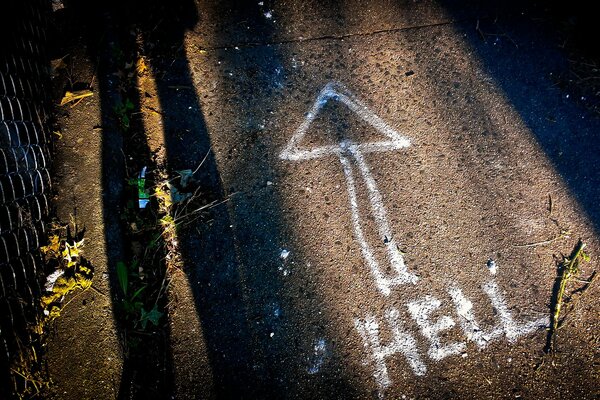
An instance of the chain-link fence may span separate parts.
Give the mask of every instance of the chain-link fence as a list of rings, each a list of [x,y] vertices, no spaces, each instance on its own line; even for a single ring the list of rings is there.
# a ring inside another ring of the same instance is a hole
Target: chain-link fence
[[[49,211],[50,192],[49,111],[49,63],[44,50],[50,10],[48,0],[9,0],[0,11],[0,271],[0,357],[2,393],[7,387],[10,365],[19,355],[20,348],[31,346],[30,326],[34,326],[38,320],[39,300],[43,276],[41,256],[38,249],[45,239],[44,221]]]

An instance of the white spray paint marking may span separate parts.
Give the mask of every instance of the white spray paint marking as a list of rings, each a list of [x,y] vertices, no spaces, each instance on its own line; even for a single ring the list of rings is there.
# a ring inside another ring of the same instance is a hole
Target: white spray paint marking
[[[311,375],[319,372],[322,365],[323,365],[327,351],[326,350],[326,343],[324,339],[318,339],[313,347],[313,353],[311,356],[311,361],[307,371]]]
[[[418,277],[407,270],[402,253],[394,239],[381,196],[370,169],[365,160],[364,154],[402,149],[410,146],[410,141],[388,125],[339,83],[331,82],[322,89],[303,122],[293,135],[279,156],[282,160],[295,161],[309,160],[329,156],[336,156],[340,161],[344,172],[350,206],[354,234],[360,246],[362,255],[375,280],[377,288],[388,297],[393,286],[418,282]],[[386,363],[390,357],[401,353],[417,376],[425,375],[427,369],[421,357],[415,337],[402,329],[398,309],[390,308],[385,314],[391,336],[390,342],[382,346],[380,335],[380,324],[371,313],[363,319],[355,319],[354,324],[374,365],[374,377],[379,387],[380,397],[391,383]],[[484,348],[493,340],[505,335],[511,344],[522,336],[542,327],[548,326],[549,318],[544,317],[531,322],[516,322],[513,317],[496,283],[492,280],[483,287],[500,321],[496,325],[485,330],[480,327],[474,315],[472,303],[456,285],[450,285],[448,291],[456,309],[462,330],[468,340],[472,341],[480,348]],[[330,99],[340,102],[385,136],[384,140],[367,143],[355,143],[345,139],[335,144],[306,148],[299,146],[310,126]],[[452,355],[461,354],[465,357],[466,344],[462,342],[441,344],[440,333],[457,325],[451,317],[443,316],[432,322],[432,313],[441,307],[441,301],[431,296],[408,303],[408,311],[429,343],[428,355],[435,362]],[[373,250],[381,243],[369,244],[365,234],[358,199],[354,168],[358,170],[367,190],[370,212],[376,225],[378,239],[384,243],[393,272],[387,273],[382,269]],[[318,372],[326,353],[325,340],[315,343],[313,360],[307,371],[312,374]],[[491,275],[495,276],[498,270],[497,262],[490,258],[486,265]],[[282,253],[282,259],[288,257]]]
[[[388,256],[393,268],[396,272],[396,277],[389,279],[385,286],[380,286],[380,289],[389,288],[389,286],[407,283],[416,283],[418,279],[416,276],[408,272],[402,255],[393,237],[387,218],[386,212],[383,206],[383,201],[368,167],[357,145],[349,145],[349,152],[353,155],[369,191],[369,198],[371,205],[372,212],[376,221],[380,238],[386,245]]]
[[[437,361],[451,355],[457,354],[465,350],[465,343],[461,342],[444,345],[441,344],[439,333],[445,330],[452,328],[455,324],[454,320],[448,316],[443,316],[439,318],[437,322],[433,323],[430,320],[430,314],[441,306],[441,301],[431,296],[426,296],[424,299],[415,301],[408,304],[408,310],[417,324],[420,328],[422,333],[431,343],[428,353],[429,357]]]
[[[398,354],[403,354],[416,376],[426,375],[427,369],[421,358],[416,339],[409,333],[402,329],[398,309],[393,307],[385,313],[392,339],[389,344],[382,346],[380,336],[380,325],[374,316],[369,314],[363,319],[355,319],[354,324],[363,340],[364,345],[374,364],[373,376],[379,388],[379,397],[384,396],[386,388],[392,383],[388,373],[387,364],[388,358]],[[453,302],[465,336],[476,344],[480,349],[484,348],[491,342],[505,336],[510,343],[514,343],[519,337],[548,326],[549,318],[544,317],[531,322],[517,323],[514,319],[496,283],[492,280],[482,287],[490,300],[491,305],[500,322],[484,331],[478,323],[473,312],[473,304],[454,283],[450,284],[448,290]],[[430,344],[427,355],[435,362],[452,355],[462,354],[466,358],[466,344],[462,342],[441,344],[440,333],[455,326],[454,320],[448,316],[442,316],[436,321],[431,321],[431,314],[441,306],[441,301],[431,296],[426,296],[407,304],[408,311],[421,331]]]
[[[497,264],[494,260],[490,258],[487,262],[486,265],[490,273],[490,274],[495,275],[497,272]]]
[[[389,140],[370,143],[358,144],[359,149],[363,154],[373,152],[377,152],[402,149],[410,146],[410,141],[401,135],[384,121],[370,110],[366,105],[349,93],[345,86],[336,82],[329,82],[321,91],[307,115],[305,119],[290,140],[285,148],[280,155],[281,159],[295,161],[312,159],[334,154],[340,154],[340,146],[336,144],[317,147],[309,150],[305,149],[300,149],[298,145],[325,104],[331,99],[338,101],[346,105],[350,110],[354,112],[364,121],[389,138]]]
[[[351,209],[352,220],[355,236],[361,247],[362,254],[374,277],[378,287],[385,296],[391,294],[391,286],[417,282],[418,278],[414,275],[408,272],[402,256],[392,235],[380,194],[375,182],[356,145],[350,144],[344,144],[349,153],[353,157],[357,164],[368,189],[371,207],[378,229],[380,240],[385,244],[389,259],[396,274],[394,277],[385,277],[379,266],[371,249],[366,240],[362,229],[356,192],[356,188],[350,160],[341,152],[339,158],[344,170]]]
[[[360,245],[363,257],[373,274],[377,285],[385,295],[390,295],[390,290],[383,275],[380,270],[377,262],[364,236],[361,225],[355,186],[351,165],[348,159],[344,156],[340,156],[340,161],[344,169],[347,184],[347,188],[351,209],[351,214],[354,231],[356,238]]]
[[[337,155],[342,165],[345,176],[351,211],[351,218],[355,236],[360,245],[363,257],[373,276],[378,289],[386,296],[390,294],[392,285],[413,284],[418,281],[418,277],[408,271],[401,253],[391,231],[380,192],[365,160],[363,154],[373,152],[396,150],[410,146],[410,141],[402,136],[371,111],[366,105],[349,93],[345,87],[338,83],[333,82],[326,85],[318,96],[307,116],[280,155],[281,159],[293,161],[306,160],[332,155]],[[364,121],[386,136],[387,140],[377,142],[356,144],[344,139],[339,144],[322,146],[307,150],[299,148],[299,144],[313,121],[324,106],[330,100],[338,101],[344,104]],[[352,169],[352,160],[357,166],[367,188],[371,211],[376,223],[380,241],[385,244],[388,258],[394,270],[394,276],[385,276],[381,269],[372,249],[367,242],[362,226],[357,197],[355,180]]]
[[[490,341],[501,336],[504,332],[502,327],[494,327],[491,331],[487,332],[482,329],[477,322],[473,313],[473,304],[469,299],[465,297],[461,289],[456,286],[452,286],[448,291],[456,307],[456,311],[460,318],[459,319],[461,327],[467,339],[474,342],[481,349],[485,348]]]
[[[543,317],[533,321],[522,323],[515,322],[510,312],[506,302],[495,281],[491,281],[483,286],[483,289],[490,299],[492,305],[499,315],[503,330],[509,342],[513,343],[520,337],[528,334],[536,330],[548,327],[549,325],[549,317]]]
[[[371,356],[374,364],[374,377],[379,387],[380,395],[391,384],[386,363],[387,358],[396,354],[402,354],[406,359],[416,376],[426,375],[427,369],[419,354],[416,341],[414,337],[402,329],[400,325],[399,314],[398,309],[392,308],[386,312],[386,317],[388,321],[392,335],[392,341],[387,345],[382,345],[380,338],[379,325],[373,315],[367,315],[363,320],[359,319],[355,319],[355,326],[363,339],[364,345],[368,352]]]

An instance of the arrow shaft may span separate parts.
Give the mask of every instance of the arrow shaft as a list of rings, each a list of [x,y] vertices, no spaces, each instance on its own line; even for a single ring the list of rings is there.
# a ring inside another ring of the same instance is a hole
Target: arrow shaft
[[[344,170],[351,209],[353,227],[356,238],[360,244],[363,256],[375,279],[378,287],[384,295],[389,295],[392,286],[417,282],[418,278],[407,270],[402,254],[399,250],[391,231],[381,196],[375,181],[363,156],[356,145],[351,144],[344,149],[350,156],[345,155],[344,151],[340,151],[339,158]],[[392,277],[385,276],[381,270],[374,254],[365,237],[360,216],[356,187],[351,160],[356,164],[367,188],[371,211],[375,221],[380,240],[385,244],[387,255],[395,273]]]
[[[376,221],[379,235],[386,245],[388,255],[393,266],[399,274],[408,274],[403,257],[398,248],[389,225],[386,212],[383,203],[381,195],[373,178],[364,158],[358,148],[358,147],[350,149],[357,164],[368,189],[371,209]]]
[[[355,236],[360,245],[362,254],[365,261],[374,276],[377,286],[385,295],[389,295],[390,289],[385,278],[380,269],[377,261],[368,243],[367,242],[362,229],[357,198],[355,181],[353,176],[352,167],[348,158],[340,154],[339,158],[344,170],[351,211],[352,222]]]

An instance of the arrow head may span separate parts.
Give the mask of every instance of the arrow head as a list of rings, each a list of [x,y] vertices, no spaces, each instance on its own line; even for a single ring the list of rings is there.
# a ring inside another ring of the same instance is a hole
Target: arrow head
[[[378,152],[396,150],[410,146],[410,140],[391,127],[345,88],[342,84],[335,82],[329,82],[321,91],[317,97],[311,109],[307,114],[305,119],[289,141],[285,148],[279,155],[280,159],[295,161],[318,158],[346,151],[350,145],[356,146],[361,153]],[[309,149],[299,147],[300,143],[315,119],[330,100],[336,101],[343,104],[363,121],[385,136],[387,140],[354,144],[347,139],[342,139],[338,144],[318,146]]]

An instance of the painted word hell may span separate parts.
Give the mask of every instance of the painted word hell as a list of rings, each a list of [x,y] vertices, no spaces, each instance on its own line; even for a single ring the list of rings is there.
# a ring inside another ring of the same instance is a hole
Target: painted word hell
[[[362,337],[366,348],[372,359],[375,371],[374,376],[381,391],[391,384],[386,363],[388,358],[395,356],[403,357],[415,374],[419,376],[426,374],[427,368],[424,357],[419,350],[416,337],[404,329],[398,308],[389,308],[385,313],[384,320],[379,320],[373,315],[369,314],[363,319],[355,319],[355,326]],[[468,340],[474,342],[478,348],[483,349],[492,341],[504,337],[511,343],[515,342],[519,337],[548,326],[548,316],[529,322],[519,322],[514,319],[496,282],[492,280],[483,286],[484,291],[490,300],[490,306],[494,309],[499,320],[496,326],[485,329],[479,325],[473,311],[473,304],[456,284],[449,286],[448,293],[457,313],[460,327]],[[466,342],[443,343],[440,333],[455,326],[455,320],[448,315],[432,320],[432,313],[442,305],[441,300],[428,295],[410,302],[406,305],[408,313],[412,317],[422,336],[428,343],[427,358],[437,361],[449,356],[464,353],[466,349]],[[391,338],[387,343],[383,343],[379,332],[385,325],[391,334]]]
[[[420,279],[409,270],[395,240],[379,190],[366,159],[366,154],[404,150],[411,146],[411,142],[379,117],[340,83],[331,81],[321,90],[303,121],[279,156],[283,160],[297,162],[332,157],[339,158],[345,177],[354,235],[360,247],[365,266],[370,270],[376,289],[387,298],[395,288],[404,285],[416,285]],[[390,307],[380,321],[372,313],[361,319],[355,319],[354,325],[362,337],[375,369],[374,376],[381,392],[391,384],[386,363],[391,356],[403,357],[416,375],[423,375],[428,371],[423,356],[420,352],[415,336],[404,328],[400,310]],[[458,286],[449,286],[448,293],[458,315],[459,324],[467,339],[483,349],[491,341],[505,336],[509,342],[514,342],[518,337],[548,325],[548,317],[525,323],[516,321],[511,314],[499,288],[493,279],[482,287],[499,319],[496,326],[484,330],[478,323],[471,302]],[[337,138],[335,143],[308,147],[302,144],[310,127],[329,101],[338,102],[346,106],[379,134],[379,139],[354,142],[349,137]],[[434,318],[434,312],[442,306],[442,301],[429,295],[408,303],[405,311],[413,319],[422,336],[428,343],[427,357],[435,362],[449,356],[464,353],[466,348],[466,342],[445,343],[440,333],[455,326],[455,320],[449,316]],[[377,257],[363,230],[364,214],[370,212],[376,225],[379,239],[385,243],[387,260]],[[363,181],[370,207],[362,211],[359,206],[356,181],[357,177]],[[382,329],[391,332],[391,339],[384,343],[380,335]],[[492,275],[496,273],[495,268],[489,268]],[[391,268],[383,267],[386,260]]]

